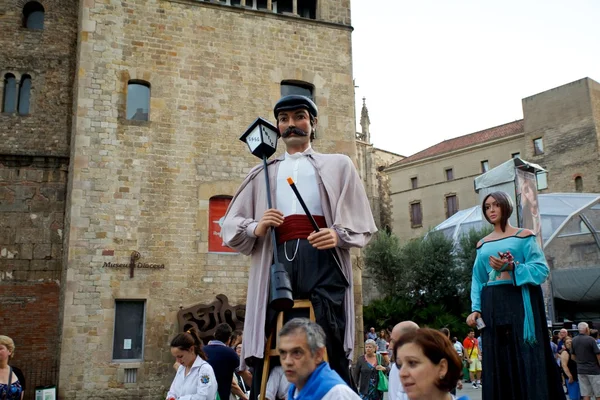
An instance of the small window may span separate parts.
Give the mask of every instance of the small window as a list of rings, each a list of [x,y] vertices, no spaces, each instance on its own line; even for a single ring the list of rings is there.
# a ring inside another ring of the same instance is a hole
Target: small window
[[[575,179],[575,191],[578,192],[583,192],[583,182],[582,177],[578,176]]]
[[[267,0],[246,0],[246,3],[247,7],[250,7],[254,9],[264,10],[268,10],[267,5]]]
[[[113,353],[113,360],[137,360],[141,361],[143,357],[145,318],[145,300],[116,300],[115,305],[115,319],[114,330]]]
[[[488,160],[483,160],[485,161],[481,161],[481,172],[484,173],[488,171],[489,171],[489,164]]]
[[[22,75],[19,91],[18,114],[25,115],[29,114],[30,106],[31,79],[30,75]]]
[[[446,180],[449,181],[454,179],[453,173],[453,169],[451,168],[449,168],[445,170]]]
[[[285,13],[293,13],[293,4],[292,0],[274,0],[272,3],[273,11],[280,14]]]
[[[44,10],[43,6],[39,3],[35,1],[31,1],[26,4],[23,9],[23,26],[28,29],[37,30],[44,30]]]
[[[537,187],[538,190],[543,190],[548,188],[547,177],[547,172],[545,171],[541,171],[536,173]]]
[[[417,177],[414,177],[410,178],[411,182],[411,188],[414,189],[418,188],[418,179]]]
[[[129,81],[127,92],[127,106],[126,115],[128,120],[149,121],[150,95],[150,85],[148,82],[140,81]]]
[[[417,202],[410,204],[411,218],[411,227],[414,228],[421,227],[422,225],[422,213],[421,204],[420,202]]]
[[[449,218],[457,212],[458,212],[458,203],[457,196],[455,195],[449,195],[445,197],[446,203],[446,218]]]
[[[16,84],[16,77],[12,74],[6,74],[4,77],[4,84],[3,103],[2,112],[8,113],[12,113],[16,111],[16,97],[17,93]]]
[[[241,4],[241,0],[231,0],[231,5],[234,6],[240,6]],[[248,1],[247,2],[248,4]]]
[[[307,97],[313,100],[313,89],[314,87],[310,84],[304,82],[292,81],[281,81],[281,96],[291,95],[295,94],[296,95],[302,95]]]
[[[513,158],[520,158],[521,156],[520,152],[515,152],[517,153],[512,153],[511,156]]]
[[[534,150],[534,155],[540,155],[544,153],[543,139],[542,138],[538,138],[533,140]]]
[[[316,19],[316,0],[298,0],[297,7],[298,14],[300,17],[312,19]]]
[[[228,247],[223,243],[221,231],[225,214],[232,198],[231,196],[215,196],[210,198],[209,203],[209,238],[208,242],[209,248],[209,252],[232,253],[237,252],[233,249]]]

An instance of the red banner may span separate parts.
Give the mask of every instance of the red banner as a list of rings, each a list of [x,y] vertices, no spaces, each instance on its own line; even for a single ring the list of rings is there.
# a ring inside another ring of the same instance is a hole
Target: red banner
[[[208,248],[209,252],[220,252],[235,253],[236,251],[226,246],[223,242],[221,236],[221,229],[226,211],[231,200],[231,197],[216,197],[210,199],[209,208],[209,246]]]

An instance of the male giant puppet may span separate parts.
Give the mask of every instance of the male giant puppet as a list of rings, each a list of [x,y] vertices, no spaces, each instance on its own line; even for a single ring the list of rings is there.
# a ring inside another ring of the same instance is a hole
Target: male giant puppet
[[[280,99],[273,109],[279,131],[286,148],[285,154],[268,163],[274,209],[267,209],[264,168],[260,165],[251,170],[233,198],[225,217],[222,229],[223,240],[229,246],[246,255],[251,255],[251,266],[247,298],[241,368],[245,369],[246,363],[264,358],[265,332],[272,328],[275,314],[268,306],[270,266],[273,262],[273,249],[268,230],[276,228],[278,256],[291,278],[294,299],[310,299],[315,312],[316,321],[325,331],[327,338],[326,348],[331,366],[345,381],[349,382],[348,361],[354,348],[355,320],[350,248],[365,246],[376,229],[363,185],[350,158],[340,154],[321,154],[314,151],[311,146],[317,124],[317,107],[308,97],[291,94]],[[287,182],[288,177],[293,178],[301,195],[321,229],[315,232]]]

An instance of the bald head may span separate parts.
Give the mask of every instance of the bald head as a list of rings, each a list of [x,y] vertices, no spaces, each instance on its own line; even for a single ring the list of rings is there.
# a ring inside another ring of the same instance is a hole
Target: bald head
[[[583,335],[587,335],[589,334],[588,329],[589,329],[589,325],[585,322],[580,322],[578,325],[578,329],[579,333]]]
[[[412,321],[403,321],[394,326],[390,337],[392,341],[397,341],[404,335],[411,332],[415,331],[419,329],[418,325]]]

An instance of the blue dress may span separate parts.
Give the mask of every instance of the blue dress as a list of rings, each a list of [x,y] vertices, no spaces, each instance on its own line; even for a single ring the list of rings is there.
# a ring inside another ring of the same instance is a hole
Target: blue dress
[[[565,400],[555,362],[549,344],[544,303],[540,285],[548,278],[549,270],[544,255],[534,235],[524,236],[513,236],[484,242],[477,248],[477,255],[473,269],[471,293],[472,311],[479,311],[486,326],[481,333],[483,345],[482,358],[482,400],[502,400],[506,399],[521,400]],[[510,251],[514,258],[515,264],[514,271],[508,271],[510,279],[500,280],[498,275],[489,264],[489,256],[499,257],[498,253]]]
[[[0,384],[0,399],[4,399],[6,395],[6,400],[21,400],[21,394],[23,390],[21,385],[18,379],[16,382],[12,382],[10,388],[9,388],[7,384]]]

